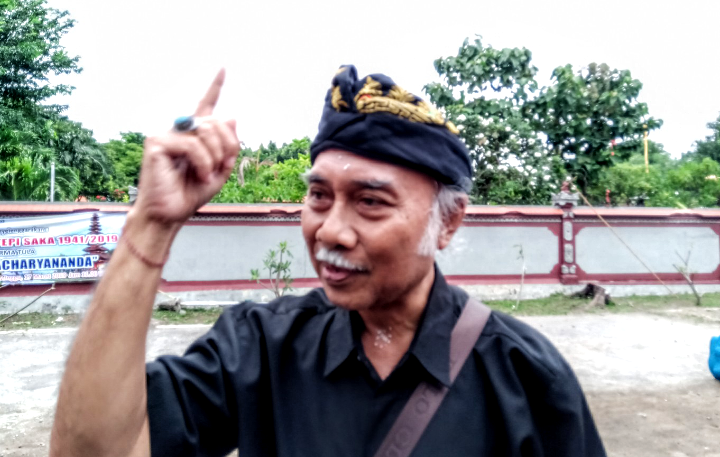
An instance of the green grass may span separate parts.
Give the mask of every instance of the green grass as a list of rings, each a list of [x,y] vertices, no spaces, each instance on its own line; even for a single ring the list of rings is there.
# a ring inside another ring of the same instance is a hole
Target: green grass
[[[185,314],[181,314],[174,311],[165,311],[155,310],[153,313],[153,320],[162,325],[169,324],[213,324],[224,310],[221,308],[210,308],[208,309],[189,309],[185,310]]]
[[[79,322],[79,314],[53,314],[47,313],[33,312],[31,313],[22,313],[14,316],[0,325],[0,330],[18,330],[32,328],[50,328],[73,327],[77,326]],[[0,314],[0,321],[6,318],[8,314]]]
[[[560,294],[554,294],[553,296],[538,299],[520,300],[519,303],[515,300],[496,300],[484,301],[487,305],[494,309],[502,311],[509,314],[524,315],[551,315],[566,314],[572,311],[579,306],[589,301],[583,300],[573,299]]]
[[[493,300],[485,302],[492,308],[514,315],[559,315],[573,313],[612,313],[635,312],[652,312],[667,309],[687,308],[696,309],[694,296],[690,294],[659,296],[636,296],[613,298],[610,305],[586,309],[590,299],[580,299],[558,294],[539,299],[521,300],[516,309],[516,300]],[[0,324],[0,330],[16,330],[32,328],[56,328],[77,326],[82,318],[79,314],[52,314],[35,312],[19,314]],[[222,308],[211,308],[209,309],[188,309],[182,314],[171,311],[154,310],[152,318],[154,323],[162,325],[169,324],[213,324],[222,312]],[[702,308],[720,308],[720,293],[710,293],[702,296]],[[0,322],[8,315],[0,314]]]
[[[78,325],[81,319],[81,314],[54,314],[34,312],[30,313],[21,313],[0,324],[0,330],[18,330],[32,328],[51,328],[74,327]],[[222,312],[222,308],[212,308],[208,309],[191,309],[185,310],[185,314],[177,313],[173,311],[166,311],[154,310],[152,318],[154,322],[161,325],[170,324],[211,324],[215,322]],[[0,322],[9,315],[6,314],[0,314]]]
[[[523,315],[558,315],[581,311],[585,313],[613,312],[617,313],[626,312],[647,312],[664,309],[675,308],[697,308],[694,295],[689,294],[658,296],[635,296],[611,298],[611,304],[601,307],[597,307],[590,309],[585,309],[585,305],[589,303],[591,299],[575,298],[560,294],[555,294],[549,297],[537,299],[521,300],[516,308],[516,300],[494,300],[485,302],[493,308],[510,314]],[[715,308],[720,307],[720,293],[709,293],[702,296],[702,308]]]

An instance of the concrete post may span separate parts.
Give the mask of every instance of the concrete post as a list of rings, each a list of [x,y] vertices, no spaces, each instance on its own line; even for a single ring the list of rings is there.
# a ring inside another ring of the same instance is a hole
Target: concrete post
[[[138,192],[138,188],[133,186],[128,186],[128,191],[129,201],[130,203],[134,203],[137,198]]]
[[[579,200],[579,193],[570,193],[570,182],[567,181],[562,184],[561,192],[552,196],[553,205],[558,207],[563,210],[562,224],[561,229],[561,239],[559,257],[559,261],[561,266],[560,273],[560,281],[564,284],[578,284],[577,267],[575,260],[575,244],[574,229],[573,225],[574,217],[573,209],[576,207]]]
[[[54,202],[55,184],[55,163],[53,160],[51,163],[51,167],[50,188],[50,202]]]

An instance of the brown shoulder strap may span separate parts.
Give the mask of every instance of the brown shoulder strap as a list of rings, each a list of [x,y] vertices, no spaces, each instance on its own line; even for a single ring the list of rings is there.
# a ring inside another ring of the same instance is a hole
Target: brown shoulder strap
[[[413,393],[388,433],[374,457],[409,457],[432,418],[449,390],[445,385],[435,386],[423,381]],[[450,351],[450,384],[452,385],[472,350],[486,324],[491,312],[490,308],[473,298],[469,298],[451,334]]]

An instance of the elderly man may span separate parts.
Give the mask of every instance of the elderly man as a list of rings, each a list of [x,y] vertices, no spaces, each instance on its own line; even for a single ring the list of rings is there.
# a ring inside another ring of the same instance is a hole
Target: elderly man
[[[311,259],[323,286],[302,297],[284,297],[269,304],[243,303],[226,311],[208,333],[195,342],[182,357],[163,357],[145,366],[145,339],[156,289],[172,240],[184,222],[220,189],[234,165],[238,148],[234,122],[210,118],[224,78],[221,71],[194,115],[198,128],[147,139],[140,184],[143,191],[128,216],[121,239],[78,332],[61,386],[51,445],[51,456],[222,456],[238,448],[240,456],[524,456],[573,457],[606,455],[584,398],[570,367],[546,339],[524,324],[499,312],[490,313],[461,290],[448,285],[433,260],[436,250],[446,248],[463,219],[472,172],[469,156],[455,129],[439,113],[380,74],[358,79],[354,66],[340,68],[327,95],[319,132],[312,146],[307,199],[302,215],[302,228]]]

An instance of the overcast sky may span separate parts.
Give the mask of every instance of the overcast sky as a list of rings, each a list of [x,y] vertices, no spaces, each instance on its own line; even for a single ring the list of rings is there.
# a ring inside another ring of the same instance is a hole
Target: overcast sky
[[[409,91],[420,95],[424,84],[439,79],[432,64],[437,57],[455,55],[464,38],[479,34],[494,47],[526,47],[532,51],[541,86],[547,83],[553,68],[570,63],[579,68],[591,62],[607,62],[612,68],[627,69],[644,84],[640,99],[648,104],[651,115],[664,120],[664,126],[650,135],[676,157],[691,148],[693,142],[710,134],[705,125],[720,114],[720,21],[720,0],[658,2],[629,0],[577,1],[492,1],[478,0],[341,2],[337,0],[291,1],[253,0],[125,0],[117,2],[82,0],[48,0],[52,7],[69,10],[77,24],[63,41],[70,55],[80,55],[84,71],[65,80],[76,87],[74,94],[59,101],[69,105],[68,116],[92,129],[100,142],[119,137],[119,131],[138,131],[149,134],[167,129],[176,117],[190,113],[218,69],[225,66],[228,76],[217,114],[238,119],[238,135],[251,147],[273,140],[280,144],[299,137],[315,135],[325,93],[339,64],[355,63],[360,75],[384,72]]]

